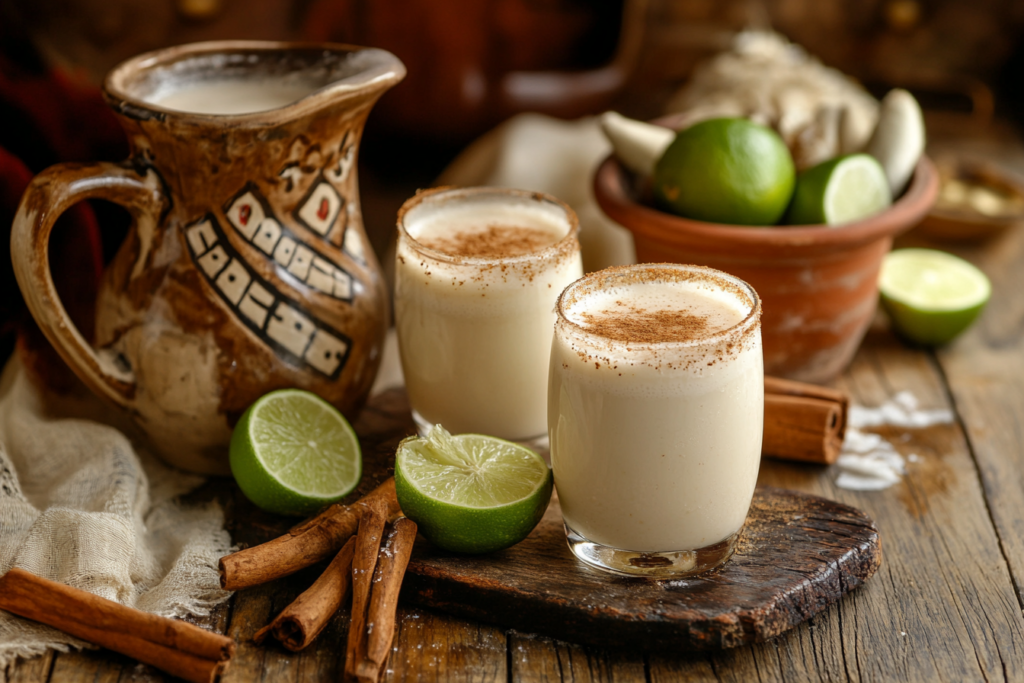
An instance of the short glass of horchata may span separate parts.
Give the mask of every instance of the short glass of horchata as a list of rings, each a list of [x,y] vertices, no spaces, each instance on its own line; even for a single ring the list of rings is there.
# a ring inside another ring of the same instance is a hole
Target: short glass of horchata
[[[480,433],[534,445],[546,441],[546,402],[551,333],[555,322],[554,304],[561,290],[582,275],[577,216],[567,205],[545,194],[500,188],[443,188],[419,193],[406,202],[399,213],[395,287],[395,317],[402,367],[413,414],[421,434],[438,422],[452,433]]]
[[[591,274],[569,286],[559,297],[551,359],[548,402],[551,461],[569,545],[576,557],[593,567],[620,574],[666,578],[695,575],[724,563],[732,553],[749,508],[758,474],[763,424],[763,364],[760,331],[761,306],[756,292],[739,278],[709,268],[674,264],[646,264],[611,268]]]

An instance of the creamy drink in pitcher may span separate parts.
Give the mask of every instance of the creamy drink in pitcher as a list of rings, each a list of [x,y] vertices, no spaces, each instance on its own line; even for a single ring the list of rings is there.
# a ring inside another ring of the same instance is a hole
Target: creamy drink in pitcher
[[[266,111],[286,106],[323,87],[326,83],[296,75],[288,77],[273,78],[267,77],[249,80],[232,79],[201,81],[186,87],[170,89],[150,95],[147,99],[152,103],[168,109],[199,114],[218,115],[239,115]]]
[[[617,267],[591,274],[568,288],[560,297],[552,351],[548,408],[552,466],[570,546],[585,563],[620,573],[667,577],[698,573],[726,561],[745,519],[757,479],[763,426],[763,366],[760,335],[760,304],[754,291],[739,279],[707,268],[668,264]]]
[[[489,187],[423,191],[405,203],[399,215],[395,292],[395,316],[403,371],[410,402],[421,430],[437,422],[453,433],[475,432],[523,442],[543,436],[547,425],[546,402],[551,333],[555,322],[554,306],[560,291],[582,275],[576,216],[569,207],[548,195]]]

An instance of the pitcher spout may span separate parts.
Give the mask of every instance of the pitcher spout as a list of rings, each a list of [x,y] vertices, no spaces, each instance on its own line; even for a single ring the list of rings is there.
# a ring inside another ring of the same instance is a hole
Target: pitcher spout
[[[317,109],[338,101],[367,100],[371,104],[385,91],[403,79],[407,71],[399,59],[385,50],[340,44],[320,43],[245,41],[211,41],[180,46],[140,55],[117,66],[104,81],[104,94],[111,106],[125,117],[138,120],[184,120],[201,125],[216,116],[216,124],[260,125],[308,115]]]

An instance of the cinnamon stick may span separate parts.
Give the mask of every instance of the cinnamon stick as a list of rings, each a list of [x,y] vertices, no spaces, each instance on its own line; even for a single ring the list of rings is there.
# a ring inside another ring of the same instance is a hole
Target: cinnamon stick
[[[395,521],[385,539],[373,578],[372,595],[369,603],[366,655],[356,667],[356,679],[361,683],[376,683],[380,678],[389,655],[394,635],[398,599],[403,578],[410,559],[417,532],[417,524],[404,516]]]
[[[291,529],[287,534],[266,543],[222,557],[219,564],[221,586],[225,589],[233,591],[265,583],[291,574],[330,557],[337,552],[356,531],[362,509],[371,501],[385,502],[388,519],[400,513],[393,478],[389,479],[352,505],[334,504],[316,516]]]
[[[286,649],[297,652],[305,648],[316,638],[339,608],[349,590],[355,538],[350,539],[315,583],[286,608],[269,624],[255,634],[254,641],[260,645],[268,635],[273,635]]]
[[[765,377],[765,402],[763,454],[785,459],[824,464],[833,464],[840,454],[845,433],[849,399],[845,392],[802,382],[771,377]]]
[[[356,537],[352,568],[352,611],[347,640],[345,668],[345,676],[350,679],[355,677],[356,667],[366,657],[366,631],[370,594],[386,519],[386,510],[383,501],[375,500],[367,503],[359,523],[358,533]]]
[[[236,645],[231,638],[210,632],[188,623],[159,616],[131,608],[90,593],[39,577],[21,569],[13,568],[0,578],[0,609],[50,626],[88,642],[133,658],[173,675],[195,683],[210,683],[226,671]]]

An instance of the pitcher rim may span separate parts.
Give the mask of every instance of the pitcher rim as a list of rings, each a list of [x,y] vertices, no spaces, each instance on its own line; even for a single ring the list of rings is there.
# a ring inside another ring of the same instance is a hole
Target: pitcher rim
[[[321,108],[323,96],[347,94],[353,96],[370,91],[382,92],[402,80],[406,74],[406,68],[398,57],[383,49],[342,43],[303,41],[216,40],[183,44],[142,53],[120,63],[108,73],[103,82],[103,94],[109,105],[119,113],[132,118],[143,120],[155,119],[161,121],[170,119],[188,122],[230,124],[250,124],[299,118]],[[319,50],[336,53],[364,53],[378,58],[369,68],[352,75],[329,82],[287,105],[266,110],[235,114],[213,114],[192,112],[168,108],[129,93],[129,79],[136,74],[170,65],[187,58],[222,53],[267,52],[284,52],[290,50]]]

